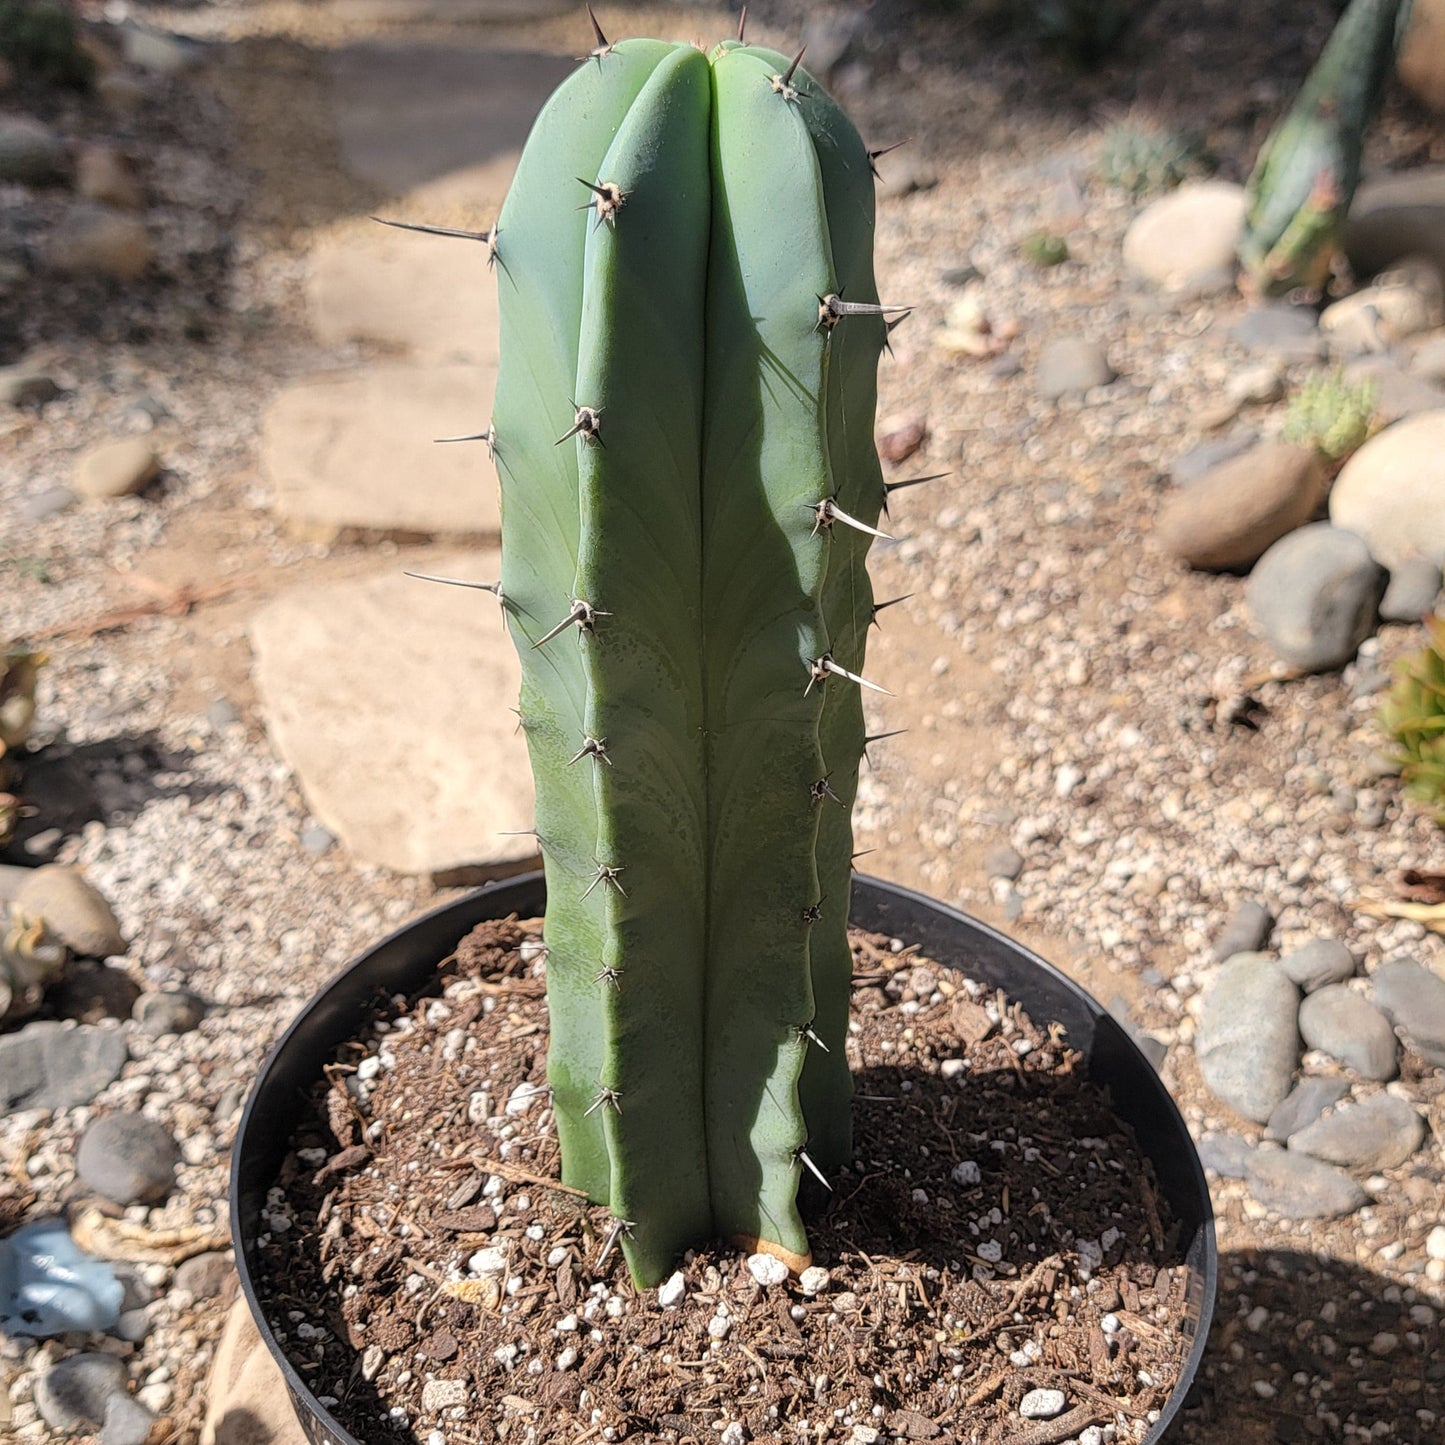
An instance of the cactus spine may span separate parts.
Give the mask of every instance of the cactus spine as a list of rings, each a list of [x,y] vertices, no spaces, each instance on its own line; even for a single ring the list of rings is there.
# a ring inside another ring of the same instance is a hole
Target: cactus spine
[[[712,52],[645,39],[609,45],[598,32],[598,46],[549,102],[532,132],[493,239],[500,292],[501,362],[492,429],[503,504],[502,604],[522,661],[521,715],[536,781],[536,826],[548,880],[549,1071],[567,1182],[608,1203],[635,1279],[655,1284],[684,1248],[718,1234],[758,1243],[801,1265],[808,1248],[796,1201],[804,1169],[830,1170],[850,1157],[850,1084],[844,1051],[851,966],[846,934],[852,846],[849,816],[865,734],[857,680],[874,605],[863,561],[886,493],[873,444],[876,366],[886,333],[872,278],[873,199],[869,155],[846,117],[794,61],[732,41]]]

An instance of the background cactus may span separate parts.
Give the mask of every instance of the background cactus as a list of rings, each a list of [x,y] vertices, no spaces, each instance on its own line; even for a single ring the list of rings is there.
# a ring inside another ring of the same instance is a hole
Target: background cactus
[[[1344,222],[1358,183],[1365,132],[1379,107],[1399,43],[1409,22],[1412,0],[1351,0],[1289,111],[1266,139],[1248,183],[1248,208],[1239,247],[1239,259],[1253,287],[1264,296],[1280,296],[1296,288],[1323,289],[1340,246]]]
[[[1407,795],[1435,808],[1437,822],[1445,823],[1445,618],[1430,617],[1425,620],[1430,640],[1424,648],[1398,663],[1395,679],[1380,709],[1380,725],[1398,747],[1396,756]]]
[[[1105,184],[1116,186],[1136,197],[1174,188],[1195,172],[1207,169],[1206,157],[1199,141],[1189,134],[1146,121],[1130,119],[1111,126],[1102,138],[1095,173]]]
[[[849,121],[805,71],[779,54],[730,41],[712,52],[640,38],[610,46],[598,32],[596,49],[551,99],[533,129],[492,241],[500,295],[501,361],[491,438],[503,492],[502,600],[522,662],[521,716],[536,780],[536,827],[548,878],[549,1069],[567,1182],[608,1203],[636,1280],[655,1284],[685,1247],[721,1234],[805,1263],[808,1248],[796,1201],[805,1169],[827,1173],[850,1155],[850,1083],[844,1050],[852,965],[846,935],[852,848],[850,813],[865,736],[858,677],[875,605],[863,561],[886,493],[873,443],[877,359],[887,334],[872,275],[872,159]]]

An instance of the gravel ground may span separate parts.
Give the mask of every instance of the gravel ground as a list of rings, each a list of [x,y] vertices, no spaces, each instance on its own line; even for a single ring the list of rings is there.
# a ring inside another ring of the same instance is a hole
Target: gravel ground
[[[1074,78],[1015,42],[972,40],[928,12],[903,39],[883,33],[874,75],[853,71],[845,89],[869,138],[917,137],[912,166],[933,187],[883,203],[878,236],[885,297],[916,304],[882,376],[882,416],[925,418],[928,440],[894,476],[953,469],[947,481],[901,495],[894,508],[901,541],[874,552],[878,595],[914,594],[888,615],[870,667],[896,693],[875,721],[911,731],[883,747],[864,783],[857,827],[871,867],[1002,924],[1108,998],[1119,994],[1168,1049],[1163,1072],[1198,1131],[1239,1125],[1200,1085],[1189,1043],[1213,962],[1208,946],[1235,902],[1253,898],[1275,913],[1274,947],[1328,934],[1345,940],[1369,968],[1396,952],[1438,963],[1439,942],[1417,925],[1361,912],[1400,868],[1445,865],[1439,831],[1380,774],[1373,691],[1382,665],[1418,642],[1416,628],[1391,626],[1345,674],[1286,680],[1246,624],[1239,578],[1186,575],[1147,543],[1168,467],[1245,358],[1227,335],[1245,303],[1232,296],[1173,306],[1130,287],[1118,256],[1135,204],[1090,177],[1100,124],[1128,107],[1199,126],[1226,174],[1238,175],[1330,23],[1327,4],[1281,3],[1269,41],[1236,33],[1232,4],[1156,5],[1128,65]],[[154,1045],[127,1024],[134,1061],[98,1103],[142,1105],[182,1141],[180,1188],[165,1209],[131,1211],[147,1230],[223,1227],[226,1153],[241,1093],[264,1048],[317,983],[383,929],[435,900],[430,887],[301,848],[308,810],[256,719],[244,625],[259,599],[298,580],[372,568],[377,547],[299,545],[276,532],[254,464],[257,419],[268,396],[322,357],[303,329],[298,284],[312,231],[366,201],[338,173],[313,51],[372,28],[307,6],[223,6],[147,15],[228,42],[202,75],[170,82],[137,139],[148,178],[164,198],[156,278],[123,293],[42,284],[5,303],[10,350],[44,358],[67,393],[3,433],[0,631],[47,641],[43,723],[104,775],[105,816],[63,847],[111,900],[133,944],[127,966],[152,984],[186,983],[217,1005],[198,1031]],[[1434,1132],[1410,1163],[1368,1184],[1381,1201],[1335,1223],[1290,1223],[1265,1214],[1235,1182],[1216,1186],[1225,1270],[1208,1383],[1184,1439],[1432,1439],[1445,1388],[1429,1371],[1430,1330],[1364,1325],[1445,1304],[1423,1246],[1445,1203]],[[190,1441],[200,1418],[198,1388],[224,1311],[166,1294],[170,1266],[146,1265],[160,1297],[130,1370]],[[78,451],[106,437],[153,428],[167,471],[145,495],[28,521],[23,502],[69,480]],[[36,1214],[72,1197],[74,1144],[89,1110],[0,1121],[0,1168],[36,1193]],[[966,263],[981,271],[983,304],[1019,373],[943,352],[932,337],[960,292],[946,276]],[[1055,335],[1102,343],[1121,379],[1077,401],[1042,402],[1032,381],[1040,346]],[[1369,151],[1375,166],[1445,160],[1445,138],[1397,104]],[[18,1439],[46,1439],[30,1404],[30,1374],[62,1349],[0,1346]],[[608,28],[720,33],[718,15],[604,9]],[[1017,243],[1042,225],[1067,237],[1071,260],[1048,272],[1027,264]],[[755,5],[760,38],[786,41],[802,7]],[[96,630],[117,609],[181,591],[181,606]],[[1005,844],[1022,855],[1017,881],[989,880],[985,857]],[[528,34],[575,48],[575,23],[557,21]],[[1245,696],[1258,703],[1256,731],[1229,722]],[[222,593],[186,606],[185,587]],[[1278,407],[1252,419],[1277,430]]]

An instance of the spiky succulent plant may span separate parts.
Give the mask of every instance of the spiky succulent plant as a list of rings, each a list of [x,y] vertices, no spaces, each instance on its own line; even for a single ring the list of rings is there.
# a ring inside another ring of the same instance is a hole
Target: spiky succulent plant
[[[1370,380],[1350,381],[1341,369],[1313,373],[1289,402],[1283,434],[1287,440],[1313,447],[1332,462],[1339,462],[1356,450],[1368,439],[1374,424],[1377,389]]]
[[[1426,647],[1397,663],[1395,679],[1381,706],[1379,724],[1395,744],[1407,795],[1435,808],[1437,821],[1445,825],[1445,618],[1431,616],[1425,622],[1429,638]]]
[[[887,494],[873,440],[877,365],[891,313],[874,290],[872,157],[848,119],[796,60],[730,40],[711,51],[642,38],[609,44],[598,29],[595,48],[547,104],[531,133],[495,232],[485,233],[500,288],[501,360],[489,441],[502,486],[502,604],[522,661],[521,716],[536,782],[536,831],[546,870],[551,1085],[566,1181],[606,1204],[636,1280],[656,1284],[686,1247],[720,1235],[806,1264],[799,1184],[850,1159],[850,1081],[845,1053],[851,968],[847,931],[852,849],[850,811],[866,736],[860,691],[867,633],[877,611],[864,563]]]
[[[1138,121],[1122,121],[1104,132],[1094,173],[1106,184],[1120,188],[1135,197],[1171,189],[1205,166],[1203,149],[1196,139],[1184,132]]]

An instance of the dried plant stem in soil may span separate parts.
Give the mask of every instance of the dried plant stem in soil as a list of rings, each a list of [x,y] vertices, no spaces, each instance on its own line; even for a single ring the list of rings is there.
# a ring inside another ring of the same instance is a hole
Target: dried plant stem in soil
[[[314,1390],[367,1445],[411,1442],[438,1428],[448,1441],[709,1440],[732,1424],[752,1438],[849,1439],[857,1426],[912,1440],[1000,1445],[1059,1445],[1093,1424],[1112,1426],[1113,1440],[1140,1440],[1175,1383],[1185,1351],[1187,1270],[1148,1164],[1055,1026],[1040,1028],[1009,1000],[877,936],[855,935],[854,1021],[848,1049],[856,1083],[856,1163],[810,1201],[816,1274],[765,1287],[725,1245],[697,1249],[662,1290],[637,1294],[625,1273],[607,1212],[556,1184],[557,1148],[545,1086],[546,1014],[535,925],[510,921],[482,924],[449,959],[440,999],[396,1000],[371,1037],[341,1049],[263,1214],[262,1289],[271,1321]],[[1019,1402],[1036,1389],[1061,1390],[1067,1407],[1052,1421],[1023,1418]]]

